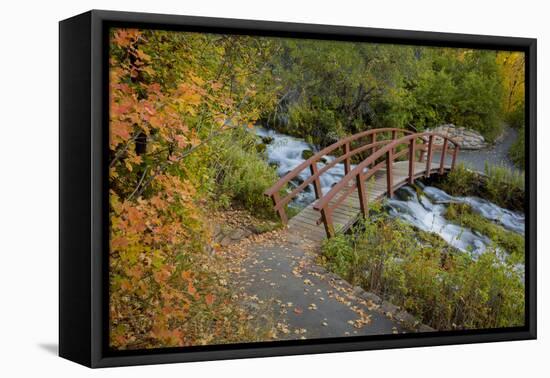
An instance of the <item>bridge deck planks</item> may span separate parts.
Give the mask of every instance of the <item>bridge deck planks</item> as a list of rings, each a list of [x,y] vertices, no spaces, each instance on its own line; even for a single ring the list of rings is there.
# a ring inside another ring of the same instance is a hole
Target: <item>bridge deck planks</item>
[[[288,222],[288,227],[289,231],[298,235],[305,237],[314,241],[320,241],[326,238],[324,226],[320,219],[321,213],[313,209],[313,204],[310,204]],[[360,215],[360,206],[357,189],[333,211],[334,228],[345,233],[356,222]],[[386,195],[387,187],[386,174],[386,170],[380,170],[373,175],[375,176],[368,180],[366,184],[369,204],[379,200]],[[393,186],[395,190],[407,183],[408,177],[409,161],[402,161],[393,163]],[[415,162],[415,177],[419,177],[425,175],[426,169],[426,163]],[[430,170],[433,174],[439,170],[439,162],[432,161],[432,165]],[[333,203],[339,199],[341,195],[337,195],[332,202]],[[446,170],[451,169],[449,164],[445,165]]]

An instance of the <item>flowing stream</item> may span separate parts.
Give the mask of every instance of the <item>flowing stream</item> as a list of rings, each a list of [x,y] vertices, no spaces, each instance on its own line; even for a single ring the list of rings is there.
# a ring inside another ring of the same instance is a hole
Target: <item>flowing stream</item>
[[[317,148],[301,139],[282,134],[275,131],[256,126],[255,130],[257,135],[263,138],[272,138],[272,142],[266,145],[268,159],[269,163],[277,165],[277,173],[281,177],[289,172],[306,160],[302,156],[304,150],[309,150],[314,153],[319,152]],[[322,175],[320,179],[323,194],[328,193],[332,186],[340,181],[345,172],[343,163],[338,163]],[[313,202],[315,199],[314,189],[312,184],[311,184],[292,201],[290,205],[295,207],[302,208]],[[309,169],[306,169],[295,179],[289,183],[293,186],[298,186],[311,175]],[[336,158],[328,155],[323,157],[328,163]],[[320,170],[324,165],[322,162],[318,164]]]
[[[478,197],[454,197],[435,187],[425,186],[417,180],[419,191],[407,186],[403,187],[395,192],[395,196],[387,202],[389,214],[405,221],[424,231],[436,233],[451,245],[462,251],[471,253],[475,256],[483,253],[491,243],[490,239],[486,236],[448,221],[444,216],[449,203],[467,203],[480,215],[492,221],[501,225],[509,231],[524,235],[525,223],[525,218],[523,214],[510,211]],[[318,151],[315,147],[301,139],[282,134],[275,131],[257,127],[255,130],[257,135],[264,138],[268,137],[272,139],[266,146],[269,163],[277,165],[277,171],[280,178],[306,160],[302,156],[304,150]],[[344,167],[341,163],[336,165],[320,177],[323,195],[344,176]],[[313,186],[309,185],[307,189],[292,201],[291,205],[302,208],[315,200]],[[310,176],[309,170],[305,170],[290,185],[298,185]],[[333,161],[334,157],[325,156],[327,162]],[[320,162],[319,169],[324,165]]]
[[[454,197],[437,188],[422,185],[418,180],[419,192],[408,186],[403,187],[396,191],[394,198],[387,200],[390,215],[401,219],[424,231],[437,233],[448,243],[459,250],[472,253],[475,257],[484,252],[491,242],[488,237],[477,232],[448,221],[444,216],[449,203],[465,203],[470,205],[474,211],[483,217],[501,225],[509,231],[524,234],[524,215],[512,212],[483,199],[475,197]]]

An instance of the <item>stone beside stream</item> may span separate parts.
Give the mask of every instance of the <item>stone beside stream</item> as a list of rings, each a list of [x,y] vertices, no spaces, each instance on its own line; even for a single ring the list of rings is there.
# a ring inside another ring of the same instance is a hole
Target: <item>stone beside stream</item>
[[[466,150],[479,150],[487,147],[488,145],[483,136],[476,131],[464,128],[465,127],[458,127],[452,124],[446,124],[427,131],[439,133],[449,137],[456,141],[460,146],[461,149]],[[433,142],[437,145],[443,145],[443,138],[439,137],[435,137]]]

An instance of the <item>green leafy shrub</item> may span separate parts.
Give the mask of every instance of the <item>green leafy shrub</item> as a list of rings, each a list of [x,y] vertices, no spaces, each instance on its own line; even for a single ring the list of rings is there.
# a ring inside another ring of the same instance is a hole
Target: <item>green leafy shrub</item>
[[[264,196],[264,192],[274,184],[278,179],[275,168],[268,165],[263,153],[257,152],[255,135],[242,129],[237,129],[232,132],[221,136],[214,142],[211,148],[210,166],[213,172],[213,177],[216,185],[211,186],[214,200],[223,194],[230,196],[234,203],[253,212],[257,216],[271,218],[275,216],[270,198]]]
[[[484,174],[480,174],[467,168],[463,163],[459,163],[455,167],[445,178],[435,178],[433,183],[451,195],[456,196],[478,196],[486,199],[502,207],[516,211],[524,211],[525,187],[525,177],[523,172],[500,165],[494,165],[486,163]]]
[[[517,138],[512,145],[509,152],[510,159],[514,162],[514,164],[522,169],[525,169],[525,133],[523,128],[518,131]]]
[[[485,177],[483,189],[484,193],[483,197],[504,207],[514,210],[519,210],[524,211],[525,189],[525,178],[524,173],[501,165],[493,165],[485,163]]]
[[[478,174],[466,167],[463,163],[458,163],[452,171],[451,170],[440,185],[443,190],[449,194],[455,196],[459,196],[476,195],[478,191],[480,179]]]
[[[524,324],[524,286],[521,278],[510,265],[501,263],[491,249],[475,260],[469,255],[455,250],[436,235],[417,231],[409,226],[384,214],[363,223],[351,236],[340,235],[325,242],[323,246],[323,257],[328,268],[355,284],[359,284],[366,290],[374,292],[419,317],[424,323],[441,330],[520,326]]]

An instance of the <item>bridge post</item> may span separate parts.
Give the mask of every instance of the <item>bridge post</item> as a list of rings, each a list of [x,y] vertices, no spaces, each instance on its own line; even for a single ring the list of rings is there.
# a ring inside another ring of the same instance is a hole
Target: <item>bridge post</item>
[[[428,148],[425,177],[430,177],[431,163],[433,155],[433,135],[430,135],[429,137]]]
[[[334,236],[334,230],[332,216],[330,210],[326,209],[322,209],[321,211],[321,215],[324,225],[327,238],[330,238]]]
[[[451,166],[451,170],[454,170],[456,163],[457,156],[460,149],[459,145],[456,145],[455,143],[453,154],[452,162]]]
[[[286,226],[288,222],[288,218],[285,211],[284,206],[280,207],[282,208],[277,209],[277,212],[281,220],[281,222]],[[272,200],[275,208],[277,208],[277,205],[280,201],[280,197],[278,192],[276,192],[272,194]]]
[[[440,163],[439,174],[443,174],[444,170],[446,154],[448,145],[448,139],[445,138],[444,141],[442,148],[441,159]]]
[[[314,188],[316,199],[320,199],[322,195],[322,191],[320,182],[318,177],[317,176],[314,180]],[[316,176],[318,172],[317,162],[313,162],[310,166],[311,176]]]
[[[365,219],[368,215],[368,195],[367,197],[366,187],[363,175],[359,174],[356,177],[356,184],[358,192],[358,198],[359,198],[361,213]]]
[[[345,174],[348,174],[350,170],[351,165],[351,161],[349,156],[345,158],[344,162]],[[350,143],[348,142],[343,145],[343,151],[344,155],[347,155],[350,151]]]
[[[411,186],[414,182],[415,168],[415,160],[416,138],[412,138],[409,145],[409,173],[408,182]]]
[[[393,163],[393,158],[392,149],[389,149],[386,155],[386,165],[387,187],[387,194],[389,198],[393,197]]]

